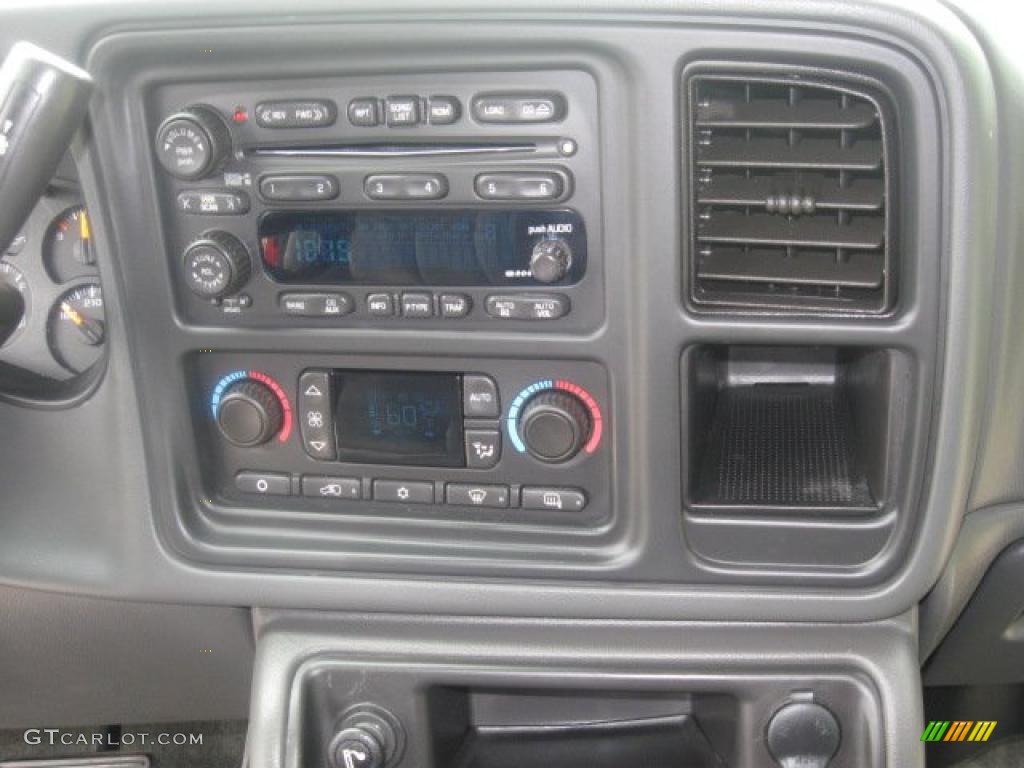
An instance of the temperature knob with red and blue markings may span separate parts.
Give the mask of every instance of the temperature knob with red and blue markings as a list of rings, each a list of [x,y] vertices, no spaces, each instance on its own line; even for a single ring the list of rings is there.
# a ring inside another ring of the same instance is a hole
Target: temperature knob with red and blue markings
[[[278,382],[264,372],[240,370],[224,376],[215,387],[211,399],[212,412],[220,431],[229,442],[240,447],[254,447],[267,442],[276,436],[279,442],[286,442],[292,430],[292,410],[289,400]]]
[[[593,454],[600,444],[603,424],[601,410],[593,396],[583,388],[569,380],[542,380],[530,385],[522,390],[511,403],[506,419],[506,428],[512,446],[520,453],[527,453],[543,463],[556,464],[567,462],[583,450],[585,454]]]

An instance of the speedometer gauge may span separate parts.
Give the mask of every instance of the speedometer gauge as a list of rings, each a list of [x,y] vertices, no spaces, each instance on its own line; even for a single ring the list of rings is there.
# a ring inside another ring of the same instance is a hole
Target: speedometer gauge
[[[100,359],[105,338],[105,321],[104,304],[101,287],[98,283],[86,283],[72,289],[63,295],[51,310],[48,326],[48,341],[54,358],[69,371],[76,374],[86,371]]]

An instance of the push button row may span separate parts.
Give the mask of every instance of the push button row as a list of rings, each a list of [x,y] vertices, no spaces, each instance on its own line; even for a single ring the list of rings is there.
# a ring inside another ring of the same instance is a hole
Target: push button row
[[[378,317],[401,316],[406,318],[423,319],[437,316],[448,319],[454,319],[466,317],[472,309],[472,301],[469,296],[462,294],[445,294],[437,295],[424,292],[409,292],[398,295],[386,293],[376,293],[368,295],[366,299],[367,312],[372,316]]]
[[[474,181],[474,191],[480,199],[492,201],[539,201],[560,199],[567,188],[562,174],[543,172],[503,172],[478,174]],[[448,177],[437,173],[371,174],[364,179],[363,192],[366,198],[379,201],[434,200],[446,198],[450,190]],[[309,202],[334,200],[339,196],[340,188],[337,178],[327,174],[273,174],[264,176],[259,180],[259,191],[262,199],[273,202]],[[177,195],[177,208],[182,213],[196,215],[242,215],[250,210],[250,199],[244,192],[232,190],[184,190]]]
[[[350,101],[347,110],[349,121],[355,127],[373,127],[384,124],[388,127],[413,127],[428,123],[432,125],[448,125],[457,122],[461,115],[461,104],[454,96],[436,95],[428,98],[415,95],[398,95],[382,99],[374,97],[362,97]]]
[[[444,504],[466,508],[485,508],[502,509],[516,506],[517,500],[509,485],[492,484],[446,483],[441,498],[435,498],[435,484],[429,481],[384,479],[373,479],[370,484],[372,500],[387,503],[417,505]],[[581,512],[586,506],[588,500],[584,491],[573,488],[525,486],[520,491],[518,505],[522,509],[570,512]],[[364,499],[362,479],[353,477],[319,476],[303,475],[299,485],[301,495],[310,498],[335,499],[357,501]],[[292,496],[292,477],[288,474],[282,473],[242,470],[236,476],[236,488],[243,493],[268,496]]]
[[[401,317],[411,319],[460,319],[470,315],[474,302],[469,295],[452,293],[438,294],[427,292],[407,292],[399,294],[381,292],[367,295],[365,299],[365,313],[372,317]],[[489,295],[485,301],[485,312],[495,319],[531,320],[538,321],[559,319],[570,312],[569,298],[560,294],[538,295]],[[277,298],[282,313],[297,317],[320,318],[342,317],[354,313],[358,304],[351,295],[339,291],[319,292],[284,292]]]
[[[356,127],[373,127],[383,124],[389,127],[412,127],[425,124],[436,125],[451,125],[461,118],[462,106],[458,99],[449,95],[393,95],[385,98],[369,96],[352,99],[346,109],[349,122]],[[481,93],[472,99],[472,113],[475,120],[482,123],[507,124],[532,124],[560,121],[566,116],[565,96],[553,93]],[[260,102],[255,109],[255,121],[260,127],[274,129],[290,129],[333,126],[337,118],[337,104],[331,99],[286,99]]]

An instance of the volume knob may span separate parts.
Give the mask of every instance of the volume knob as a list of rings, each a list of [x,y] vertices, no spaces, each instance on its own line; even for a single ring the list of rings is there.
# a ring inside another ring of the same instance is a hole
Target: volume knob
[[[574,457],[589,438],[592,425],[587,408],[578,398],[565,392],[549,390],[541,393],[528,402],[522,413],[519,426],[526,448],[534,458],[547,463],[562,463]]]
[[[156,155],[160,163],[167,172],[181,180],[197,180],[219,167],[231,150],[230,132],[219,114],[209,107],[193,106],[166,119],[159,127],[156,134]]]
[[[185,279],[190,289],[203,298],[216,300],[236,292],[248,281],[252,270],[251,258],[248,249],[238,238],[226,232],[215,231],[207,233],[189,245],[184,254]]]
[[[235,445],[242,447],[253,447],[265,443],[281,430],[283,423],[283,410],[277,397],[269,387],[253,379],[243,379],[230,386],[221,398],[217,410],[217,424],[225,438]]]

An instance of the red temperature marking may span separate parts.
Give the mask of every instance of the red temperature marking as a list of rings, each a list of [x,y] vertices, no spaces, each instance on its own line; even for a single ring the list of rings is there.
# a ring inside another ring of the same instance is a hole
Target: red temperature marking
[[[589,410],[592,422],[592,432],[590,438],[584,447],[584,451],[589,454],[593,454],[599,446],[603,431],[603,422],[602,415],[599,405],[589,392],[573,382],[566,380],[555,380],[554,387],[570,393],[579,398]]]
[[[264,384],[270,388],[278,399],[282,407],[283,415],[283,425],[278,437],[279,442],[283,443],[287,441],[292,430],[293,420],[292,408],[285,392],[275,379],[264,373],[259,371],[249,371],[249,377]]]

